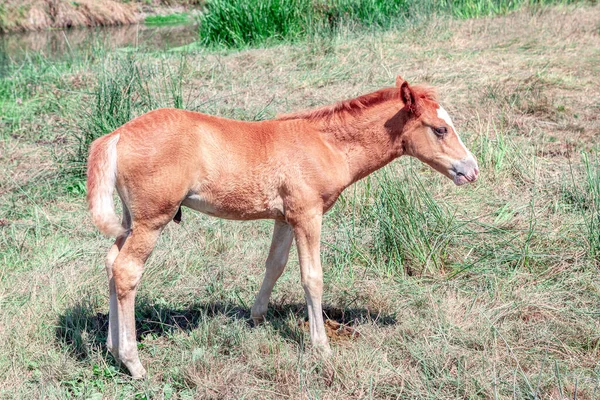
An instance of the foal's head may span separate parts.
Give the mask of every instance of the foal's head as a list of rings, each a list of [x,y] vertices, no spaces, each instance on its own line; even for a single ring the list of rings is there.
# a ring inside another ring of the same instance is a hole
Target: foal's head
[[[411,88],[407,82],[398,77],[396,83],[400,90],[401,97],[405,105],[403,111],[408,112],[407,121],[402,134],[402,143],[406,154],[417,158],[454,181],[457,186],[476,180],[479,172],[476,160],[472,154],[465,146],[461,140],[447,112],[436,100],[432,92],[422,87]]]

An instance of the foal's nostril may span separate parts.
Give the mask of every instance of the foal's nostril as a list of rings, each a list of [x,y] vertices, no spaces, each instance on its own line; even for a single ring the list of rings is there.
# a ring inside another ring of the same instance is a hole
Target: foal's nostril
[[[464,159],[458,160],[452,163],[451,171],[454,181],[457,185],[461,185],[467,183],[475,182],[478,178],[479,170],[477,163],[472,156]]]
[[[466,174],[462,172],[456,172],[456,176],[459,177],[463,177],[469,182],[473,182],[477,180],[478,176],[478,170],[476,169],[471,172],[473,173]]]

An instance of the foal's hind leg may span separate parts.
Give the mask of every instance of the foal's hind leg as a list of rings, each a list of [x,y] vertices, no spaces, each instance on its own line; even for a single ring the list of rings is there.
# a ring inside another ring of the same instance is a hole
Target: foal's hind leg
[[[132,231],[115,260],[112,269],[112,283],[116,296],[116,318],[114,318],[115,310],[111,306],[110,330],[112,354],[127,367],[133,378],[142,378],[146,372],[139,359],[137,348],[134,310],[137,287],[142,275],[144,263],[152,251],[160,232],[161,228],[153,228],[134,223]]]
[[[251,311],[252,318],[255,324],[261,323],[264,319],[268,306],[269,299],[276,282],[281,275],[287,262],[291,245],[294,237],[292,228],[289,224],[276,220],[269,254],[266,263],[266,270],[264,279]]]
[[[113,354],[117,354],[118,352],[113,351],[113,336],[115,343],[118,343],[118,331],[117,308],[117,299],[113,275],[113,265],[129,234],[129,230],[131,226],[131,216],[125,204],[123,202],[123,221],[122,225],[128,230],[125,234],[117,238],[115,242],[107,254],[105,266],[108,277],[109,289],[110,296],[109,299],[110,304],[109,313],[109,323],[107,339],[107,349]]]
[[[119,237],[118,237],[107,254],[106,261],[106,270],[108,277],[109,289],[110,295],[109,299],[110,303],[109,314],[109,325],[106,345],[109,351],[113,354],[118,354],[114,351],[113,342],[113,336],[115,343],[118,343],[118,331],[117,308],[117,299],[115,286],[113,276],[113,266],[115,261],[127,238],[128,233]]]

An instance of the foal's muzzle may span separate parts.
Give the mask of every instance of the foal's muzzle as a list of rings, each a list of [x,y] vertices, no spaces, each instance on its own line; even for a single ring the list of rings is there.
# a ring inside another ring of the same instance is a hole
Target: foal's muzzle
[[[479,171],[477,163],[475,159],[471,153],[468,156],[460,160],[453,162],[449,173],[453,180],[456,185],[461,185],[472,182],[476,181],[478,177]]]

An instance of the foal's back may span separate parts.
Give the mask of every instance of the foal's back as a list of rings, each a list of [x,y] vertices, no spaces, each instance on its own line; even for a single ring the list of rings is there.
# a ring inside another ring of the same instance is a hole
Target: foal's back
[[[246,122],[233,120],[177,109],[158,109],[135,119],[113,132],[119,135],[117,146],[118,161],[117,170],[117,186],[126,203],[132,207],[133,215],[152,213],[160,214],[164,210],[174,210],[181,204],[211,215],[232,219],[284,218],[284,198],[289,195],[318,196],[336,185],[323,172],[332,170],[336,163],[336,155],[321,136],[305,120]],[[152,199],[156,204],[148,204],[148,199]]]

